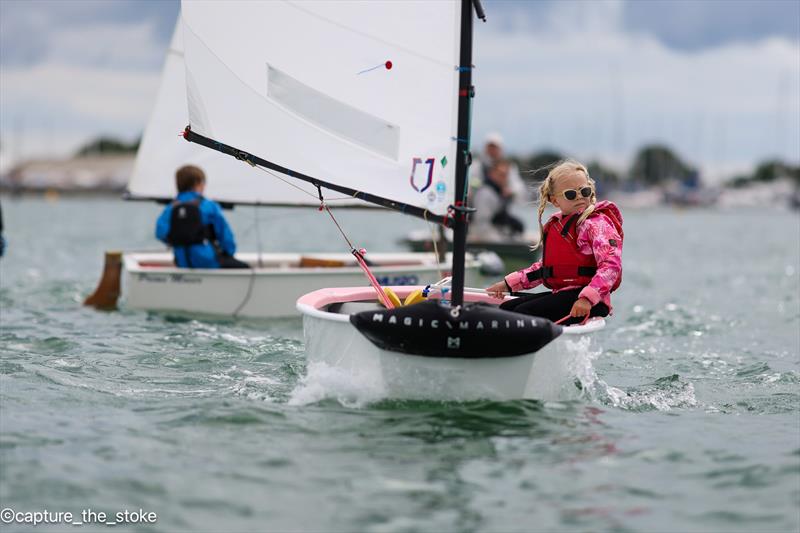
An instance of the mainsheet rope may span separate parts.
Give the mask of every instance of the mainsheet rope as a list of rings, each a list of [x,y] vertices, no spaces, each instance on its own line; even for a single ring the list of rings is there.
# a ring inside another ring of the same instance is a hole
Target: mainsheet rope
[[[325,210],[331,218],[337,228],[351,249],[351,253],[355,256],[357,262],[364,272],[377,294],[379,299],[387,309],[394,309],[394,305],[386,294],[366,263],[363,256],[366,252],[364,248],[358,249],[355,248],[322,198],[321,188],[319,191],[319,196],[321,203],[319,209],[320,211]]]
[[[426,211],[424,218],[426,222],[431,233],[432,241],[437,267],[437,271],[439,279],[441,279],[444,277],[439,259],[439,254],[438,250],[437,237],[435,234],[434,226],[432,226],[430,221],[427,218],[427,213]]]
[[[322,196],[321,187],[318,186],[318,197],[295,184],[284,179],[277,174],[259,166],[254,163],[247,161],[252,166],[261,170],[268,174],[293,187],[307,195],[320,200],[320,211],[325,210],[329,215],[337,228],[347,243],[358,264],[364,272],[377,294],[379,299],[383,305],[389,309],[393,309],[395,307],[369,268],[363,256],[366,252],[365,248],[356,249],[347,236],[330,210]],[[339,197],[331,200],[343,200],[350,199],[350,197]]]
[[[260,166],[249,160],[245,160],[246,163],[266,173],[309,196],[319,200],[320,204],[319,211],[325,210],[328,214],[351,249],[351,252],[369,280],[371,284],[376,291],[379,299],[387,309],[392,309],[395,307],[369,268],[364,258],[365,248],[357,249],[351,242],[341,227],[331,211],[322,195],[321,187],[317,186],[318,192],[317,196],[294,183],[283,178],[276,173]],[[435,237],[433,241],[438,273],[441,277],[442,273],[437,244]],[[352,197],[339,197],[330,199],[328,201],[338,201],[350,199]],[[427,218],[427,209],[423,215],[430,228],[430,223]]]

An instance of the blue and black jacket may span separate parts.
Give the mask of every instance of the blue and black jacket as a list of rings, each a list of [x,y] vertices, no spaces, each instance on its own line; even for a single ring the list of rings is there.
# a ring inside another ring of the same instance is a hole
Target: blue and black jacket
[[[215,202],[205,198],[195,191],[188,191],[177,194],[176,201],[166,207],[159,217],[156,224],[156,237],[163,242],[173,247],[176,265],[180,267],[203,268],[219,268],[218,254],[233,256],[236,249],[235,239],[231,230],[222,213],[221,207]],[[178,205],[195,203],[199,209],[202,226],[207,229],[207,237],[202,243],[186,245],[177,245],[169,241],[173,216],[173,209]]]

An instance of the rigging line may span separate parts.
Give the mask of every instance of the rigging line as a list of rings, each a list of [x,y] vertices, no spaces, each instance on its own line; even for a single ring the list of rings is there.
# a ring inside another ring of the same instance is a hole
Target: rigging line
[[[425,220],[431,233],[431,235],[434,251],[437,267],[437,272],[439,279],[443,279],[441,264],[439,258],[439,254],[438,250],[437,239],[434,228],[428,220],[427,217],[427,213],[425,214]]]
[[[329,215],[347,243],[351,247],[351,252],[355,258],[358,265],[366,275],[373,288],[376,292],[378,300],[388,309],[393,309],[394,307],[388,296],[384,291],[380,284],[372,273],[364,257],[366,250],[362,249],[358,250],[353,246],[324,200],[322,194],[321,187],[318,186],[319,194],[319,198],[321,203],[320,210],[324,209]]]
[[[318,196],[306,190],[294,183],[283,178],[277,173],[261,166],[257,164],[253,164],[254,167],[264,172],[290,186],[317,200]],[[357,196],[361,191],[355,191],[353,195],[329,198],[326,198],[325,202],[344,201],[358,199]],[[382,205],[377,207],[383,207]]]
[[[249,277],[249,281],[247,291],[244,298],[237,308],[233,311],[232,316],[237,319],[239,313],[249,301],[251,297],[254,285],[256,273],[256,269],[248,264],[251,273]]]
[[[377,37],[365,32],[345,25],[313,12],[301,7],[297,3],[286,1],[290,6],[311,16],[352,33],[359,35],[373,41],[375,41],[402,51],[410,55],[441,66],[447,67],[451,66],[447,62],[438,60],[415,51],[411,49],[393,42]]]
[[[325,203],[323,202],[321,206],[329,215],[343,237],[353,252],[357,250],[356,249],[347,236],[341,227],[331,211]]]
[[[317,196],[314,194],[304,189],[298,185],[283,178],[276,173],[259,165],[254,165],[257,169],[262,171],[270,175],[288,185],[317,200]]]
[[[301,192],[317,200],[318,199],[316,195],[306,190],[294,183],[283,178],[277,173],[261,166],[256,164],[252,164],[256,169],[260,170],[290,186],[295,188]],[[326,202],[351,200],[355,198],[359,191],[355,191],[354,195],[349,196],[335,197],[326,199]]]
[[[258,206],[254,206],[255,218],[256,233],[258,246],[257,247],[257,262],[259,267],[263,267],[262,256],[262,245],[260,227],[259,214],[259,210]]]

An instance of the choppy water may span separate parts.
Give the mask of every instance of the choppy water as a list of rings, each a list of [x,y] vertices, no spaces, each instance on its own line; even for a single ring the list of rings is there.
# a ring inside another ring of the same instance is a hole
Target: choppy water
[[[157,248],[150,232],[159,207],[104,199],[20,200],[2,199],[9,249],[0,266],[0,506],[22,512],[80,510],[157,512],[157,524],[116,526],[139,531],[769,531],[797,531],[800,526],[800,223],[797,213],[686,211],[626,212],[625,281],[615,300],[616,316],[590,346],[580,347],[570,363],[577,385],[570,398],[536,401],[451,403],[401,402],[380,398],[324,368],[306,373],[300,319],[272,321],[202,320],[129,311],[98,313],[79,305],[98,280],[104,249]],[[254,249],[260,236],[265,250],[345,250],[334,228],[317,211],[262,211],[256,226],[254,209],[237,209],[230,217],[244,249]],[[394,240],[419,223],[396,215],[340,213],[339,217],[355,241],[372,250],[392,250]],[[75,526],[38,525],[37,530],[74,530]],[[33,527],[2,525],[3,531],[29,530]]]

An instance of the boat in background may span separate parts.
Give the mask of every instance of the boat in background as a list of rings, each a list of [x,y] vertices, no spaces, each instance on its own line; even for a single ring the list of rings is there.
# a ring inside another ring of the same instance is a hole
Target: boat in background
[[[507,271],[523,268],[538,260],[541,254],[541,248],[531,249],[538,241],[538,234],[527,232],[520,236],[510,237],[501,241],[492,241],[466,238],[466,251],[477,255],[483,252],[493,252],[500,258],[504,266],[501,271],[494,273],[498,275]],[[441,240],[434,245],[430,232],[423,230],[414,230],[399,242],[414,252],[432,252],[441,247]],[[446,250],[452,252],[453,248],[452,239],[452,232],[445,232],[447,237],[446,244]]]
[[[306,291],[327,286],[369,285],[369,280],[361,273],[353,255],[310,251],[306,253],[236,253],[237,258],[251,265],[250,270],[176,268],[171,252],[132,252],[107,253],[103,276],[96,291],[86,299],[85,304],[104,309],[115,309],[121,292],[125,294],[127,306],[134,309],[266,318],[296,315],[295,301]],[[147,200],[167,204],[175,197],[174,171],[187,163],[202,167],[208,177],[206,196],[228,207],[238,205],[303,207],[317,209],[321,205],[317,188],[290,183],[277,176],[256,171],[227,156],[197,147],[180,139],[177,128],[189,122],[183,42],[183,25],[179,17],[166,58],[155,106],[144,133],[126,195],[128,200]],[[449,274],[449,256],[438,259],[433,253],[368,253],[366,259],[375,265],[375,273],[383,284],[404,285],[433,282]],[[468,276],[476,282],[481,272],[495,274],[499,260],[491,254],[471,255],[467,263]],[[325,200],[339,207],[376,209],[374,205],[355,198],[345,196]],[[124,291],[121,286],[121,277],[125,278]]]
[[[465,289],[467,208],[471,97],[473,9],[484,19],[479,0],[443,2],[264,2],[218,3],[183,1],[185,39],[190,124],[183,133],[187,140],[228,155],[252,167],[271,170],[316,187],[322,200],[325,189],[384,206],[453,229],[452,282],[416,287],[328,287],[302,296],[296,305],[302,315],[308,363],[321,363],[380,384],[387,397],[467,400],[485,398],[505,399],[537,397],[554,386],[548,367],[561,364],[567,340],[584,338],[605,327],[603,318],[564,328],[546,319],[499,309],[500,301],[479,290]]]
[[[122,264],[125,273],[126,307],[142,310],[259,318],[277,318],[297,315],[296,300],[308,291],[328,287],[368,285],[368,281],[352,255],[347,253],[303,254],[292,253],[248,254],[237,254],[237,258],[251,265],[252,269],[195,269],[175,268],[171,253],[142,253],[123,253]],[[430,253],[370,253],[371,270],[381,285],[416,285],[435,278],[439,273],[436,255]],[[478,283],[481,264],[479,260],[470,258],[468,276],[472,283]]]

